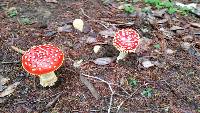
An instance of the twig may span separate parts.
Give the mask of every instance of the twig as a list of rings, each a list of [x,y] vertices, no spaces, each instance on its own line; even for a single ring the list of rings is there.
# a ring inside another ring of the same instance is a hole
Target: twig
[[[119,113],[119,111],[121,108],[121,107],[124,103],[125,102],[129,99],[133,97],[131,96],[134,96],[139,89],[144,86],[148,85],[148,83],[147,83],[143,85],[142,85],[138,88],[127,98],[119,104],[117,108],[117,112],[115,113]]]
[[[106,81],[98,77],[92,76],[85,74],[81,73],[81,75],[86,76],[86,77],[95,79],[105,83],[108,85],[111,92],[111,95],[108,109],[108,113],[112,112],[111,111],[112,106],[113,96],[115,93],[113,90],[111,85],[113,84],[111,83]]]
[[[1,64],[9,64],[20,63],[20,61],[9,61],[11,62],[7,61],[2,61]]]
[[[52,106],[60,97],[62,94],[61,92],[60,94],[56,96],[53,100],[46,105],[46,108],[48,108]]]
[[[80,9],[83,15],[90,19],[92,18],[90,17],[86,14],[85,13],[83,9],[81,7]]]
[[[99,20],[96,20],[90,18],[92,17],[90,17],[86,14],[82,8],[80,8],[81,11],[84,16],[85,16],[89,19],[91,19],[90,21],[96,22],[97,23],[103,26],[104,28],[109,29],[106,25],[102,24],[105,23],[107,23]]]
[[[11,46],[12,50],[13,49],[17,52],[23,54],[25,53],[25,51],[18,48],[14,46]]]

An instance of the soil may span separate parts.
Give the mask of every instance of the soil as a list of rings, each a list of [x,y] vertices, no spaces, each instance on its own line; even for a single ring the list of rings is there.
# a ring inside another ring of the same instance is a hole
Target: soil
[[[114,92],[111,112],[116,113],[120,103],[126,100],[119,109],[120,113],[184,113],[197,113],[200,108],[200,55],[197,54],[200,52],[200,29],[197,27],[192,27],[189,23],[200,23],[200,18],[192,14],[185,16],[178,14],[170,15],[166,13],[164,17],[155,17],[156,21],[160,20],[163,18],[169,18],[168,22],[161,25],[149,22],[146,18],[148,16],[138,14],[128,15],[117,8],[118,2],[112,2],[109,4],[105,4],[100,0],[58,0],[58,3],[48,3],[43,0],[4,0],[0,2],[0,70],[0,76],[11,78],[7,84],[7,86],[16,82],[21,82],[12,94],[4,97],[0,97],[0,113],[25,113],[29,112],[40,113],[101,113],[108,112],[111,92],[107,84],[96,79],[87,78],[94,86],[100,96],[97,100],[87,87],[81,82],[80,77],[81,73],[87,74],[91,76],[95,76],[117,85],[112,85]],[[48,43],[56,45],[62,49],[65,55],[65,60],[60,68],[55,72],[59,79],[54,86],[45,88],[40,85],[38,77],[28,74],[23,68],[21,64],[21,54],[13,50],[10,46],[15,46],[23,50],[27,50],[33,46]],[[113,37],[105,37],[99,34],[99,32],[108,29],[104,26],[111,27],[113,24],[115,30],[128,27],[136,29],[142,37],[150,38],[151,42],[147,47],[136,53],[130,53],[124,60],[117,62],[114,61],[106,65],[100,65],[96,64],[92,61],[98,58],[105,57],[116,57],[119,53],[117,49],[111,45]],[[70,27],[69,31],[61,32],[57,32],[58,27],[66,25],[72,26],[72,21],[77,18],[81,18],[85,24],[83,33]],[[163,28],[169,29],[173,26],[180,26],[186,30],[176,30],[172,35],[172,39],[166,36],[158,29]],[[15,7],[18,11],[17,16],[10,18],[5,11],[11,7]],[[151,61],[155,62],[156,65],[149,68],[143,68],[142,61],[146,58]],[[93,47],[98,44],[103,46],[102,52],[97,54],[93,53]],[[152,88],[153,91],[150,97],[146,97],[141,93],[147,88]],[[84,64],[79,68],[73,67],[74,61],[84,59]],[[32,21],[32,24],[28,25],[20,23],[20,19],[26,17]],[[194,45],[189,49],[184,49],[181,45],[185,41]],[[137,84],[134,88],[128,82],[130,78],[137,80]],[[87,37],[94,37],[97,41],[93,43],[86,43]],[[173,54],[166,54],[167,47],[175,51]],[[141,1],[135,5],[139,8],[145,6]],[[160,44],[160,48],[154,48],[153,44]],[[182,1],[179,2],[188,3],[192,1],[187,2],[186,0]],[[193,38],[183,38],[188,35]],[[125,24],[132,21],[131,25]],[[144,32],[145,28],[149,32]],[[131,98],[128,97],[132,94]]]

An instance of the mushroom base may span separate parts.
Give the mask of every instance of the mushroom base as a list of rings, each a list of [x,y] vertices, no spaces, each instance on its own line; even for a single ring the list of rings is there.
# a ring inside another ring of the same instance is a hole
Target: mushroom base
[[[120,52],[117,58],[117,62],[118,61],[125,58],[126,57],[128,53],[124,52]]]
[[[54,85],[58,78],[56,76],[54,72],[50,72],[50,73],[40,75],[39,78],[40,76],[40,83],[43,87],[52,86]]]

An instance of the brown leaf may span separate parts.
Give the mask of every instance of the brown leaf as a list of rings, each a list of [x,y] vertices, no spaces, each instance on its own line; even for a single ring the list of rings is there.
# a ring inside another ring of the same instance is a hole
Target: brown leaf
[[[51,101],[46,105],[46,108],[48,108],[52,106],[54,103],[55,105],[55,102],[59,99],[62,94],[61,92],[59,95],[58,95]]]
[[[0,93],[0,97],[4,97],[11,94],[12,93],[13,93],[16,88],[20,83],[21,82],[16,82],[13,84],[8,86],[4,91]]]
[[[105,57],[101,58],[98,58],[94,60],[94,63],[98,65],[105,65],[109,64],[113,62],[113,58],[109,57]]]
[[[163,17],[164,13],[165,15],[166,9],[161,9],[163,10],[159,10],[153,11],[153,16],[158,17]]]
[[[115,33],[116,32],[111,29],[107,29],[109,30],[100,31],[99,34],[105,37],[105,38],[110,37],[114,37]]]
[[[143,53],[144,51],[148,51],[149,50],[149,46],[153,43],[152,39],[145,38],[141,38],[140,41],[140,43],[136,50],[136,53]]]
[[[3,85],[4,85],[11,79],[7,78],[3,78],[1,75],[0,77],[0,91],[3,91],[4,87]]]
[[[83,84],[89,89],[91,93],[96,99],[97,100],[98,100],[100,96],[98,92],[96,90],[92,83],[85,78],[87,77],[85,77],[81,75],[80,74],[80,79]]]
[[[45,0],[46,2],[51,3],[58,3],[58,1],[56,0]]]

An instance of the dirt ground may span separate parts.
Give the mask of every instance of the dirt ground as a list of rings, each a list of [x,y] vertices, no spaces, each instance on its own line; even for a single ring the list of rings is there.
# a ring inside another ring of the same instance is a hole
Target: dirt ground
[[[145,14],[138,13],[129,15],[118,9],[119,2],[112,2],[109,4],[105,4],[100,0],[58,0],[58,3],[48,3],[43,0],[0,0],[0,76],[11,79],[3,86],[8,86],[16,82],[20,82],[13,93],[4,97],[0,97],[0,113],[94,113],[103,113],[108,112],[110,100],[112,95],[112,101],[111,112],[128,113],[200,113],[200,27],[190,24],[193,23],[200,23],[200,18],[192,14],[185,16],[178,14],[170,15],[166,13],[161,16],[153,16],[149,17]],[[65,54],[65,60],[62,66],[55,72],[59,79],[54,86],[45,88],[40,85],[38,77],[28,74],[23,68],[21,64],[21,54],[13,50],[10,46],[15,46],[23,50],[27,50],[32,46],[48,43],[54,44],[62,49]],[[102,35],[101,31],[105,31],[111,28],[115,31],[126,27],[136,29],[142,37],[148,38],[142,47],[135,53],[131,53],[123,60],[118,63],[113,61],[106,65],[98,65],[93,62],[95,59],[107,57],[115,58],[119,53],[112,44],[113,37],[106,33]],[[91,82],[98,93],[99,97],[95,98],[94,96],[86,86],[79,78],[83,75],[89,75],[90,77],[84,77]],[[85,23],[83,32],[76,30],[72,27],[72,21],[77,18],[81,18]],[[11,7],[15,7],[18,11],[16,16],[12,18],[7,15],[5,11]],[[143,67],[142,61],[147,60],[154,62],[154,66],[147,68]],[[20,19],[24,17],[28,18],[33,22],[29,25],[20,24]],[[153,89],[150,97],[146,97],[141,93],[147,88]],[[92,48],[96,45],[101,45],[102,49],[100,53],[95,54]],[[74,61],[83,59],[83,64],[78,68],[73,67]],[[58,32],[58,28],[66,25],[70,26],[65,32]],[[138,81],[134,88],[129,83],[130,78]],[[146,5],[140,2],[134,6],[140,8]],[[175,0],[184,3],[198,2],[199,1],[187,1]],[[160,24],[156,22],[167,18],[167,21]],[[111,86],[114,91],[113,96],[108,83],[112,83]],[[98,77],[108,82],[104,82],[91,77]],[[186,42],[192,45],[188,48],[184,46]],[[182,27],[174,30],[170,30],[174,26]],[[155,44],[159,44],[161,46],[156,48]],[[164,31],[159,30],[164,27]]]

